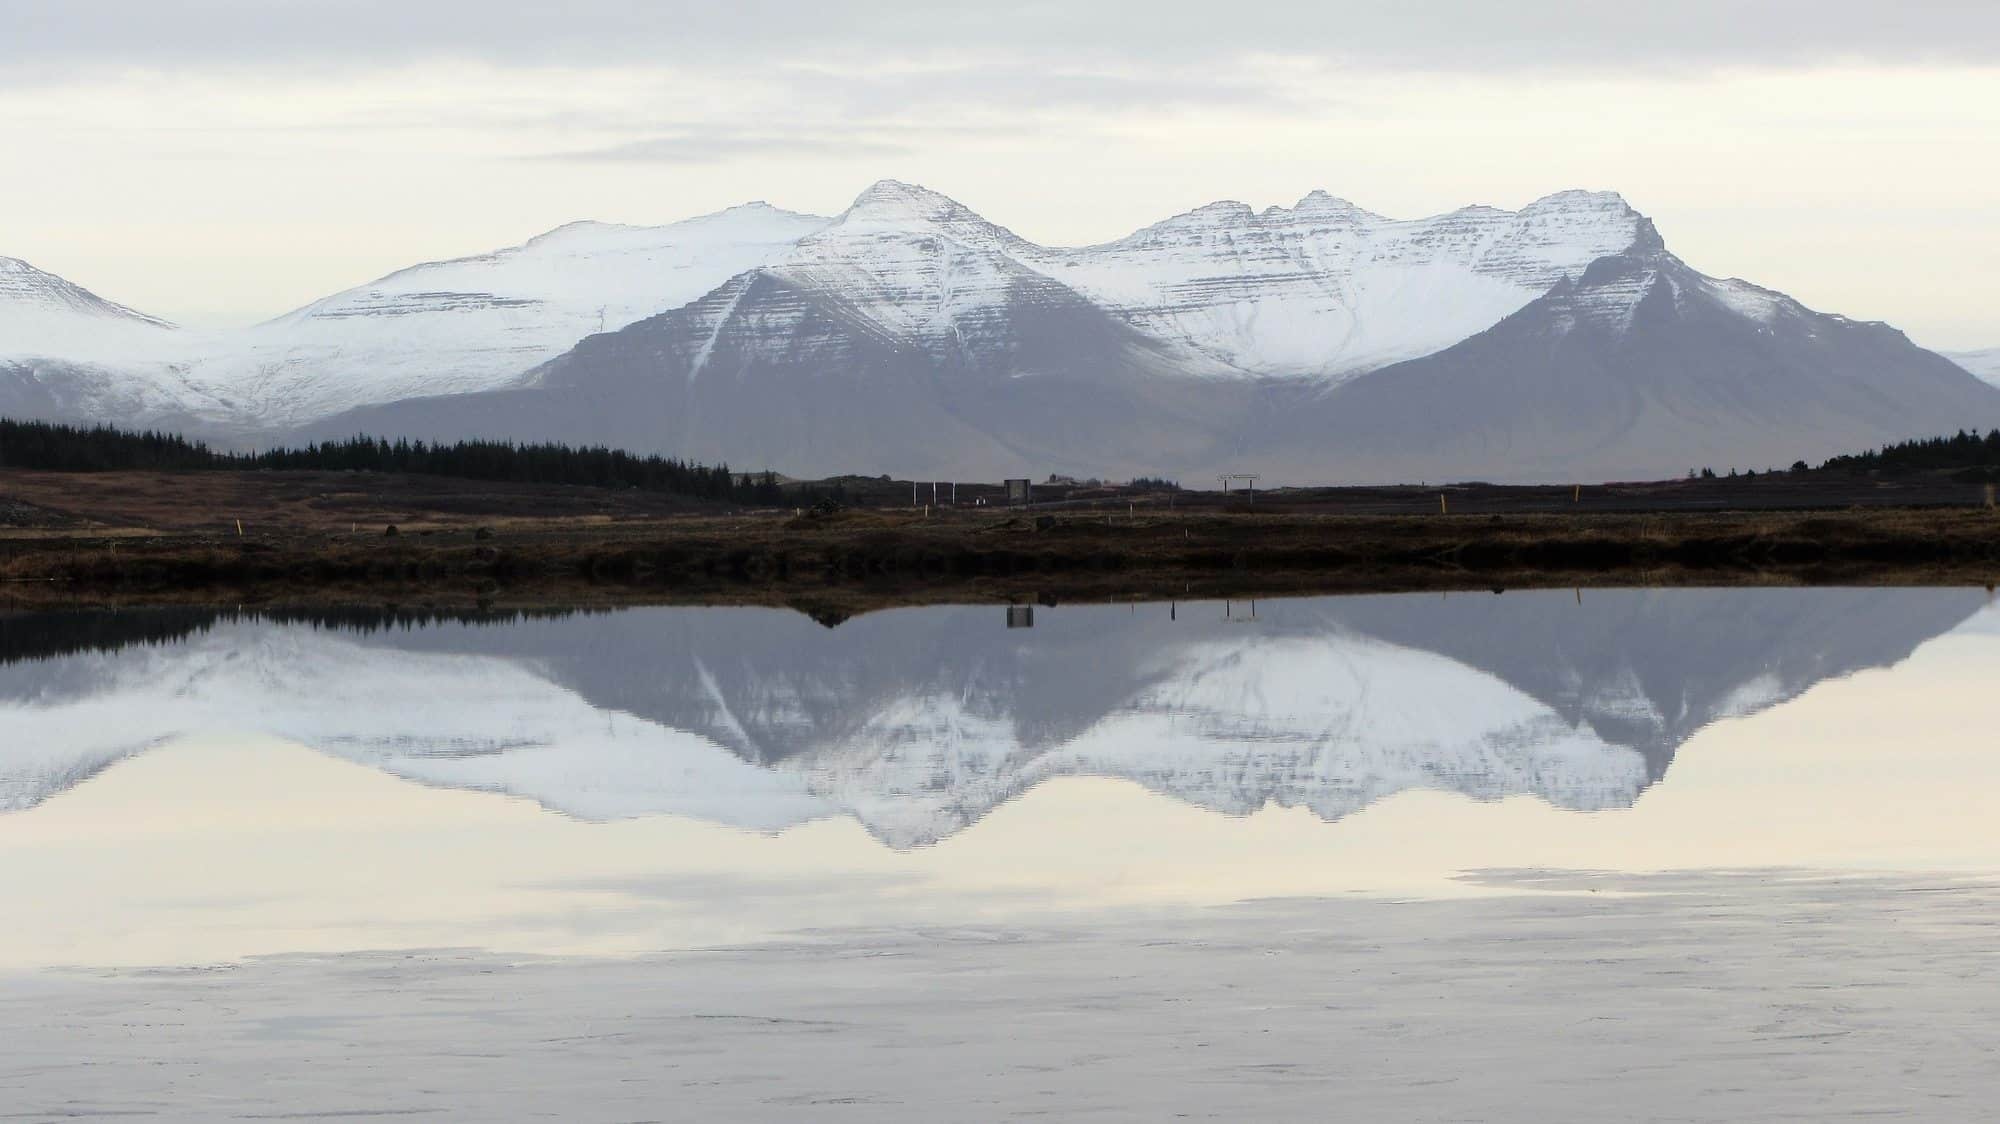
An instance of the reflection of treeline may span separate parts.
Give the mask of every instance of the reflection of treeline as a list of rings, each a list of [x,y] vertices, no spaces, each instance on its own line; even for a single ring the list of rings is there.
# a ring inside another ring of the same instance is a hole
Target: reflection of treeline
[[[1923,472],[1950,471],[1967,480],[2000,480],[2000,429],[1983,435],[1963,430],[1953,436],[1914,440],[1888,445],[1870,452],[1834,457],[1823,464],[1820,470],[1859,473],[1901,474]]]
[[[188,607],[129,611],[61,611],[0,614],[0,664],[173,643],[210,628],[219,615],[214,609]]]
[[[0,467],[75,472],[136,470],[301,470],[405,473],[513,483],[575,485],[634,489],[729,502],[777,504],[786,498],[773,473],[738,475],[724,465],[707,465],[656,455],[643,455],[602,447],[576,447],[555,443],[518,445],[499,441],[466,441],[449,444],[361,437],[251,453],[222,452],[175,434],[0,420]]]
[[[550,609],[480,610],[412,609],[363,606],[297,609],[235,610],[188,607],[129,610],[78,610],[0,614],[0,664],[178,643],[205,634],[222,625],[241,622],[262,622],[363,635],[395,630],[410,631],[447,624],[495,626],[584,615],[595,610]]]

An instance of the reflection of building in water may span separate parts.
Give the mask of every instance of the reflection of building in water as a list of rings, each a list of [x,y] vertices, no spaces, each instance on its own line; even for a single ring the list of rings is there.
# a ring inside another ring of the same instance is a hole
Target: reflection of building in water
[[[1007,611],[1007,628],[1012,629],[1034,628],[1034,606],[1008,606]]]

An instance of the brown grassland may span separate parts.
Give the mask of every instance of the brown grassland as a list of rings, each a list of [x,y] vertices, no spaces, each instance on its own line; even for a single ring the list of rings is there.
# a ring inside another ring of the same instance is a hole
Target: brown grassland
[[[793,508],[737,511],[641,492],[343,473],[51,473],[0,471],[0,597],[16,605],[57,604],[366,602],[449,606],[701,601],[792,605],[827,617],[905,603],[1667,584],[1990,584],[2000,577],[2000,513],[1986,507],[1978,488],[1936,483],[1900,491],[1830,492],[1778,481],[1732,493],[1694,482],[1595,489],[1418,488],[1293,491],[1224,501],[1216,494],[1069,496],[1044,508],[871,508],[816,514]]]

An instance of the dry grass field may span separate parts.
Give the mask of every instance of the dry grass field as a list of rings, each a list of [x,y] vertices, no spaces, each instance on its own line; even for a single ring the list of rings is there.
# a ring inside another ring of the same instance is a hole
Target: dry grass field
[[[1223,505],[1216,496],[1072,499],[1043,508],[851,509],[818,516],[792,508],[741,511],[643,492],[345,473],[55,473],[0,472],[0,595],[17,601],[153,601],[388,600],[539,603],[685,599],[821,605],[834,616],[881,603],[947,600],[1637,584],[1844,583],[1988,584],[2000,578],[2000,514],[1965,494],[1950,505],[1826,507],[1795,501],[1777,510],[1709,509],[1685,500],[1648,511],[1602,509],[1549,489],[1467,489],[1383,498],[1383,488],[1262,497],[1257,505]],[[1389,498],[1416,511],[1381,512]]]

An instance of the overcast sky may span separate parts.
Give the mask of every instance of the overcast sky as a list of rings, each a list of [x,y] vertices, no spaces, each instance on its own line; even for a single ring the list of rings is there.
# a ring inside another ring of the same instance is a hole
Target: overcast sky
[[[1097,242],[1215,198],[1286,204],[1319,187],[1388,215],[1417,216],[1476,202],[1513,207],[1567,186],[1617,190],[1657,220],[1670,246],[1704,272],[1750,277],[1831,311],[1894,322],[1933,347],[2000,346],[2000,3],[1995,0],[1679,0],[1675,3],[1451,0],[1020,3],[567,0],[0,0],[0,253],[24,258],[128,304],[184,322],[219,325],[261,319],[407,264],[507,245],[575,218],[660,223],[759,197],[796,210],[835,213],[875,178],[925,182],[1038,242]]]

